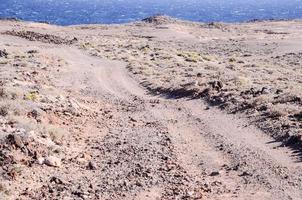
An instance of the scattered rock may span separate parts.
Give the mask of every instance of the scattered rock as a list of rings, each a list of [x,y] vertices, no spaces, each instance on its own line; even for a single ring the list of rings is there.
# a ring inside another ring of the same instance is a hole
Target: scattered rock
[[[35,118],[33,119],[37,119],[39,117],[40,113],[35,109],[31,110],[30,112],[28,112],[27,116],[30,117]]]
[[[243,173],[238,176],[251,176],[251,174],[245,171]]]
[[[213,89],[217,91],[220,91],[223,87],[223,83],[220,81],[211,81],[213,82],[209,82],[209,84],[211,87]]]
[[[24,146],[24,144],[20,135],[12,134],[11,134],[7,136],[7,140],[13,145],[19,148],[23,148]]]
[[[38,164],[43,165],[45,161],[45,158],[41,157],[40,156],[37,160]]]
[[[0,109],[0,116],[3,116],[4,117],[8,115],[8,109],[10,109],[6,106],[1,106]]]
[[[298,120],[298,121],[302,121],[302,112],[295,114],[292,116]]]
[[[49,166],[56,167],[61,167],[61,159],[53,156],[48,156],[50,157],[46,157],[44,161],[44,165],[45,164]]]
[[[129,117],[131,122],[137,122],[137,120],[131,117]]]
[[[154,15],[156,16],[152,16],[144,19],[142,21],[147,23],[158,24],[164,24],[169,23],[176,22],[176,20],[170,17],[161,15]]]
[[[92,170],[96,170],[97,168],[94,162],[90,161],[88,164],[88,169]]]
[[[50,182],[53,183],[60,184],[64,184],[64,183],[60,178],[53,176],[52,178],[51,176]]]
[[[91,159],[91,155],[84,153],[81,154],[76,157],[76,159],[77,163],[83,165],[87,165],[87,164]]]
[[[48,34],[44,34],[31,31],[18,31],[12,30],[14,31],[7,31],[3,34],[10,35],[19,37],[32,41],[38,41],[46,43],[59,44],[68,44],[66,45],[72,44],[78,40],[75,38],[71,39],[61,38],[63,37]]]
[[[36,50],[30,50],[26,52],[29,54],[35,54],[39,52]]]
[[[6,50],[4,49],[5,50],[0,50],[0,57],[3,57],[7,58],[8,54]]]
[[[210,173],[209,176],[218,176],[220,173],[218,171],[214,171]]]

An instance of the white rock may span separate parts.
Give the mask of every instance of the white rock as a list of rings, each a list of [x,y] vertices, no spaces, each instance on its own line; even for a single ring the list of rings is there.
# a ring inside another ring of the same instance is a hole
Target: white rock
[[[41,157],[37,159],[38,163],[38,164],[43,165],[45,161],[45,158]]]
[[[45,164],[49,166],[56,167],[60,167],[61,165],[61,159],[53,156],[48,156],[50,157],[46,157],[44,161],[44,165]]]

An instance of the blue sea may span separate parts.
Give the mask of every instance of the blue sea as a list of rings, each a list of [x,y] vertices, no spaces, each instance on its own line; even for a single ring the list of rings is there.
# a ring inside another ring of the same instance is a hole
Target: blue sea
[[[219,21],[228,22],[240,22],[255,19],[291,19],[302,18],[302,0],[0,0],[0,18],[19,18],[24,20],[39,21],[62,25],[101,23],[111,24],[124,23],[140,20],[146,17],[158,14],[163,14],[182,19],[201,22],[215,22]]]

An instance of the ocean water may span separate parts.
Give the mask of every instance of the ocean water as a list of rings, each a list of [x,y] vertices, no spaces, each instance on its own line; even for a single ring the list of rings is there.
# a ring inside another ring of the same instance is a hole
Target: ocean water
[[[227,22],[240,22],[255,19],[289,19],[302,18],[302,0],[152,0],[61,0],[0,0],[0,17],[14,17],[26,20],[39,21],[62,25],[101,23],[111,24],[114,23],[125,23],[140,20],[151,15],[162,14],[193,21],[206,22],[220,21]]]

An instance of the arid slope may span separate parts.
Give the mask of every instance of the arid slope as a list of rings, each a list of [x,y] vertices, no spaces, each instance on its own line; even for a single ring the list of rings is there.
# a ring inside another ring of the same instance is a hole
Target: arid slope
[[[63,27],[38,23],[0,20],[0,199],[245,199],[302,199],[301,131],[302,127],[302,21],[260,21],[238,24],[209,23],[205,24],[181,21],[165,17],[153,17],[140,22],[121,25],[87,25]]]

